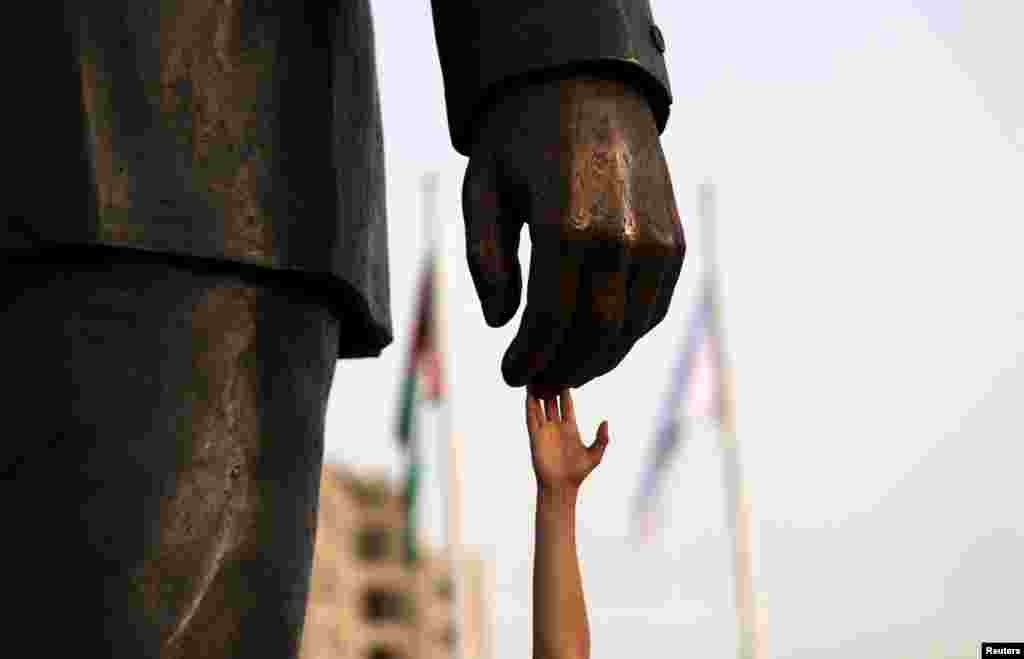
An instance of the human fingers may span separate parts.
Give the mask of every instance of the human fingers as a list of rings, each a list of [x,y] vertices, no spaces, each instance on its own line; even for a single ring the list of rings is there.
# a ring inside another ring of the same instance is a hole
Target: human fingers
[[[561,412],[563,421],[573,424],[575,427],[576,421],[573,399],[569,388],[563,388],[560,394]]]
[[[527,391],[525,409],[526,407],[526,419],[528,431],[532,435],[536,433],[543,424],[544,418],[544,412],[538,400]]]
[[[590,456],[592,465],[595,466],[600,463],[610,440],[607,420],[602,422],[597,430],[595,442],[586,450]]]
[[[549,421],[559,421],[560,417],[558,407],[557,398],[553,397],[545,400],[545,405],[546,419]]]

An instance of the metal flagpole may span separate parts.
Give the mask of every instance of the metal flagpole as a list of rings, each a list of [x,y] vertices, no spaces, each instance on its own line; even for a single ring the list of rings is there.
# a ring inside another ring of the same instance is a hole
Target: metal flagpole
[[[423,196],[427,236],[434,255],[433,308],[431,315],[438,349],[443,357],[444,369],[441,376],[447,379],[438,420],[438,458],[444,474],[442,481],[444,489],[442,516],[447,558],[451,577],[452,593],[450,613],[453,636],[451,652],[452,659],[460,659],[464,656],[463,611],[464,589],[461,560],[461,498],[462,484],[461,455],[457,439],[453,431],[453,406],[450,376],[451,372],[445,322],[446,273],[445,268],[444,231],[438,220],[437,199],[439,187],[439,174],[434,170],[422,176]]]
[[[724,488],[726,493],[726,510],[734,551],[734,579],[738,640],[737,654],[739,659],[759,659],[761,653],[756,616],[757,612],[752,576],[751,520],[749,503],[743,478],[735,425],[734,391],[732,385],[732,369],[729,363],[719,302],[719,272],[717,263],[715,188],[711,182],[699,185],[699,208],[705,260],[705,280],[713,289],[713,335],[718,343],[719,375],[719,441],[721,452]]]
[[[706,181],[698,186],[698,212],[701,219],[701,234],[703,245],[704,271],[706,277],[713,276],[717,277],[717,253],[715,235],[716,225],[715,187],[713,183]]]

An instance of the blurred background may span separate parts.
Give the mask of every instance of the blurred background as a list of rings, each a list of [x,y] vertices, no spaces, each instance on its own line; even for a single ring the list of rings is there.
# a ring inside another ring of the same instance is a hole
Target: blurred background
[[[663,34],[674,102],[663,142],[690,249],[666,320],[640,341],[617,370],[574,393],[582,434],[588,438],[608,418],[612,441],[604,462],[587,482],[578,507],[579,550],[591,624],[593,659],[610,659],[641,648],[674,656],[737,657],[737,637],[731,544],[716,433],[709,424],[691,423],[684,445],[664,471],[659,529],[646,545],[632,542],[631,500],[648,465],[658,415],[697,300],[704,261],[696,186],[710,179],[716,186],[721,319],[735,376],[736,432],[751,509],[752,571],[763,657],[969,658],[981,640],[1023,640],[1024,544],[1022,402],[1024,387],[1024,260],[1018,257],[1024,233],[1024,38],[1024,3],[1008,0],[865,0],[849,3],[802,0],[691,2],[650,0]],[[498,366],[522,315],[498,330],[486,327],[466,265],[460,194],[466,160],[450,146],[429,2],[374,3],[387,162],[391,293],[396,341],[377,359],[339,362],[327,418],[326,461],[400,482],[405,464],[394,431],[422,260],[426,247],[421,180],[427,171],[439,174],[437,205],[443,236],[445,355],[452,428],[463,440],[463,540],[490,566],[493,629],[488,659],[521,659],[531,652],[530,600],[534,489],[523,410],[524,391],[504,386]],[[425,455],[423,532],[435,546],[443,542],[438,412],[425,410],[422,420]],[[520,261],[528,271],[530,243],[524,236]]]

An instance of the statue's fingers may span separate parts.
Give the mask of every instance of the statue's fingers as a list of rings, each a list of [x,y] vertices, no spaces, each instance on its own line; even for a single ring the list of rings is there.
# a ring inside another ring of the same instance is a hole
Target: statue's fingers
[[[518,251],[522,221],[517,219],[508,202],[500,192],[498,165],[495,160],[477,156],[470,160],[463,183],[463,211],[465,219],[467,259],[472,279],[481,303],[486,322],[493,327],[502,326],[513,317],[519,305],[522,285],[521,267],[518,258]]]
[[[557,362],[549,366],[544,375],[566,382],[570,386],[578,388],[610,369],[610,359],[622,333],[627,297],[627,278],[631,260],[626,245],[615,240],[595,241],[587,247],[584,267],[585,281],[581,289],[570,340],[560,352]]]
[[[548,385],[535,382],[531,382],[527,386],[528,389],[535,398],[541,399],[545,399],[556,396],[563,387],[559,385]]]
[[[509,386],[522,386],[532,382],[535,375],[541,372],[562,348],[576,308],[581,264],[580,246],[576,240],[562,241],[558,227],[531,225],[532,251],[526,307],[517,333],[505,354],[502,364],[503,377]]]
[[[653,245],[652,259],[660,259],[661,265],[650,265],[663,273],[659,286],[658,294],[654,304],[654,312],[647,326],[638,332],[635,340],[661,322],[667,314],[675,287],[680,275],[686,252],[685,235],[666,167],[662,192],[664,204],[665,221],[667,225],[667,239],[660,244]]]
[[[616,345],[610,349],[604,372],[608,372],[619,365],[637,341],[655,325],[654,319],[659,307],[659,299],[663,290],[662,281],[671,274],[659,270],[660,263],[641,253],[634,254],[626,296],[627,300],[623,326]],[[668,287],[669,296],[673,287]]]

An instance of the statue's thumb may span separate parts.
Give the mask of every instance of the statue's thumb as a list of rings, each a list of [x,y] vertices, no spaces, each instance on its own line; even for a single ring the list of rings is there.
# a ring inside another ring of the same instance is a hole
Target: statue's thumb
[[[521,269],[518,258],[519,239],[522,222],[509,220],[508,208],[503,204],[493,166],[483,164],[474,157],[469,163],[463,185],[463,212],[465,220],[467,258],[470,271],[488,325],[498,327],[507,323],[514,315],[519,305],[522,285]]]

